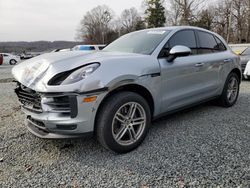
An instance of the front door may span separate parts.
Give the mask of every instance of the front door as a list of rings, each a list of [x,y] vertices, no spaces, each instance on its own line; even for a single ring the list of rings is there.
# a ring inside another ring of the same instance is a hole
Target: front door
[[[175,110],[201,101],[209,97],[210,97],[210,91],[215,89],[215,85],[209,85],[212,79],[219,79],[217,78],[212,78],[215,76],[213,73],[203,74],[210,70],[210,63],[206,63],[203,56],[198,54],[197,41],[196,42],[195,32],[192,30],[183,30],[178,32],[172,37],[170,39],[166,45],[170,49],[177,45],[181,45],[189,47],[192,51],[192,55],[185,57],[181,57],[177,58],[172,62],[168,62],[166,58],[159,58],[159,62],[161,67],[162,87],[161,94],[162,92],[162,105],[161,109],[163,113],[164,112]]]

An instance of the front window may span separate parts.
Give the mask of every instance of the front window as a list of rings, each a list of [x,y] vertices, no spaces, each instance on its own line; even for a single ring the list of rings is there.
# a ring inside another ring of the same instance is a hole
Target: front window
[[[113,51],[117,52],[136,53],[141,54],[150,55],[162,41],[170,32],[169,30],[158,29],[156,30],[147,30],[139,31],[127,34],[123,36],[116,40],[105,48],[104,47],[104,51],[109,51],[113,52]]]

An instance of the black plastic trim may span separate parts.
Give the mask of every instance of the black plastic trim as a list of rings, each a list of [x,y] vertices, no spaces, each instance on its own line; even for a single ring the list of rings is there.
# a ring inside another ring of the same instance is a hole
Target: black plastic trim
[[[71,112],[71,118],[73,118],[77,117],[78,111],[77,99],[76,96],[69,96],[69,100]]]

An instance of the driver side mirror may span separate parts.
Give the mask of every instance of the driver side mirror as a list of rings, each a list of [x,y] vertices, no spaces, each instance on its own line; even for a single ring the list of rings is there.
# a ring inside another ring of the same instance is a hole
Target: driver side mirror
[[[169,55],[167,59],[169,62],[173,62],[177,57],[182,57],[189,56],[191,53],[191,49],[185,46],[178,45],[176,46],[175,46],[170,50]]]

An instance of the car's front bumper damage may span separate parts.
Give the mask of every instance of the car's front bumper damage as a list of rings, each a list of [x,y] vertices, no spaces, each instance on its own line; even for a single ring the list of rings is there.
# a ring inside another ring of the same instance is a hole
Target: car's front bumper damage
[[[27,117],[26,121],[29,131],[35,135],[41,138],[71,138],[85,136],[92,136],[94,129],[95,117],[100,101],[105,97],[105,91],[97,91],[90,93],[47,93],[38,93],[18,83],[15,91],[21,104],[23,110]],[[97,96],[95,101],[86,103],[82,99],[93,95]]]

